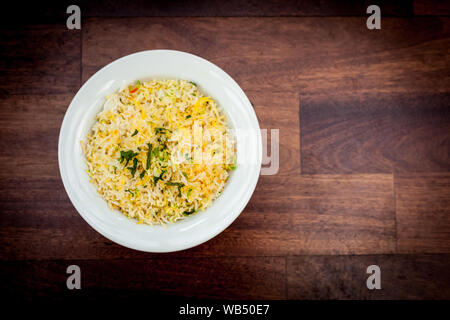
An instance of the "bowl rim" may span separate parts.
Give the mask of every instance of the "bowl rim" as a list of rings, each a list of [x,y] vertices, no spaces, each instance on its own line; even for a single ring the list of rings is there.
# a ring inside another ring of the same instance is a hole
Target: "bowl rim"
[[[65,112],[58,138],[58,164],[61,177],[66,193],[79,215],[96,231],[108,239],[122,246],[139,251],[161,253],[185,250],[196,246],[208,241],[218,235],[233,223],[246,207],[253,194],[259,179],[262,160],[262,140],[258,118],[252,104],[242,89],[236,81],[222,69],[213,63],[203,58],[193,54],[181,51],[175,50],[158,49],[141,51],[121,57],[107,64],[97,71],[82,85],[73,98]],[[73,109],[77,101],[84,91],[96,78],[101,77],[102,73],[113,66],[122,62],[135,56],[148,54],[150,53],[159,53],[185,56],[191,59],[195,59],[220,73],[239,95],[247,106],[251,120],[257,128],[256,147],[257,151],[256,160],[257,173],[250,177],[250,182],[249,187],[238,208],[234,209],[235,214],[229,214],[225,216],[220,225],[216,225],[215,229],[210,232],[206,232],[195,240],[180,246],[173,246],[170,248],[158,248],[139,245],[134,242],[125,240],[108,231],[107,228],[98,223],[87,213],[83,209],[73,193],[74,191],[68,180],[64,163],[64,159],[63,140],[68,126],[70,110]]]

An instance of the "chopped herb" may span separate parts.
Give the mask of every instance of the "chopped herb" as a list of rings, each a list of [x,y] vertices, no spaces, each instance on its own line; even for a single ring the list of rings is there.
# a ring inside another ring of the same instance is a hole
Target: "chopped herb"
[[[134,193],[128,189],[127,189],[124,191],[129,192],[134,198]]]
[[[114,172],[115,175],[117,170],[116,166],[113,166]]]
[[[138,134],[138,130],[136,128],[134,132],[131,136],[132,136],[132,137]]]
[[[126,167],[131,159],[138,155],[138,153],[136,153],[131,150],[127,151],[120,151],[120,157],[119,162],[122,163],[126,160],[125,164],[125,168]]]
[[[166,152],[161,152],[159,158],[160,161],[162,161],[166,160],[166,157],[168,157],[168,153]],[[164,147],[160,150],[163,151],[164,151]]]
[[[182,213],[186,215],[190,215],[194,213],[195,213],[195,209],[193,209],[189,211],[185,211]]]
[[[168,129],[159,127],[157,128],[155,128],[155,134],[166,134],[166,130],[167,131],[171,133],[172,131]]]
[[[165,161],[168,156],[168,153],[163,151],[168,148],[167,147],[166,145],[161,145],[163,146],[159,146],[153,149],[152,154],[153,157],[157,158],[161,161]]]
[[[232,165],[230,168],[232,170],[234,170],[238,167],[236,165]]]
[[[141,84],[140,80],[137,80],[137,85],[140,86],[141,86]]]
[[[187,196],[188,198],[191,193],[193,189],[191,188],[190,188],[187,193]]]
[[[167,182],[166,184],[170,186],[172,186],[183,187],[184,185],[183,183],[177,182]]]
[[[143,170],[140,175],[140,179],[142,179],[145,175],[146,171],[144,170]]]
[[[194,82],[192,81],[188,82],[195,86],[196,86],[198,85]]]
[[[160,149],[161,149],[159,145],[158,147],[154,148],[152,154],[154,157],[159,157]]]
[[[146,166],[147,171],[150,167],[151,161],[152,148],[152,144],[149,143],[148,146],[147,158],[146,165]]]
[[[167,172],[167,170],[162,170],[160,175],[159,176],[155,176],[153,177],[154,183],[155,187],[157,183],[157,182],[162,179],[163,174]]]
[[[182,173],[185,178],[189,178],[188,177],[186,172],[182,172]]]
[[[191,115],[187,115],[185,119],[187,119],[191,118]]]
[[[171,186],[177,186],[178,188],[179,193],[178,195],[180,198],[182,194],[181,191],[181,187],[185,186],[184,185],[183,183],[175,182],[167,182],[166,185]]]
[[[134,158],[133,161],[133,167],[127,167],[129,168],[126,168],[130,170],[133,177],[134,177],[135,173],[137,169],[137,160],[138,162],[137,158]]]
[[[141,148],[139,147],[137,147],[138,151],[141,151]]]

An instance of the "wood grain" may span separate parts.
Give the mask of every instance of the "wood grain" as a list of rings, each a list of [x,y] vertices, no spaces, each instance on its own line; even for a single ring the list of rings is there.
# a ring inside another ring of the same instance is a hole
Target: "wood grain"
[[[266,129],[268,133],[268,137],[266,141],[267,145],[268,155],[270,155],[272,143],[271,142],[271,130],[279,130],[279,169],[276,175],[285,175],[300,174],[301,170],[300,165],[300,134],[299,111],[299,98],[297,93],[289,92],[275,92],[253,91],[247,91],[246,93],[249,99],[251,100],[258,118],[259,124],[261,129]]]
[[[54,300],[73,299],[77,297],[90,302],[109,297],[129,301],[133,298],[172,296],[218,299],[285,299],[285,258],[219,258],[201,259],[160,257],[156,259],[122,260],[42,261],[8,262],[1,265],[0,270],[0,289],[10,297],[18,296],[27,300],[33,300],[37,297]],[[68,275],[66,271],[67,267],[74,264],[79,266],[81,270],[81,290],[75,292],[67,290],[66,283]],[[39,292],[30,291],[29,288],[39,288]]]
[[[286,177],[273,176],[261,177],[253,197],[245,211],[229,232],[240,234],[235,239],[246,239],[247,243],[242,245],[235,243],[233,247],[246,245],[256,252],[265,252],[269,249],[279,253],[294,254],[325,254],[392,253],[395,249],[395,220],[392,193],[393,180],[391,175],[303,175]]]
[[[220,235],[205,243],[190,250],[169,254],[178,257],[279,256],[302,254],[344,254],[395,253],[395,220],[392,175],[329,175],[265,176],[261,177],[252,199],[238,219]],[[159,256],[127,249],[115,244],[104,238],[89,227],[71,206],[59,181],[42,179],[15,180],[2,186],[2,225],[0,236],[4,245],[0,248],[0,257],[6,260],[41,259],[84,259],[141,258]]]
[[[414,173],[412,174],[403,174],[396,176],[395,184],[396,186],[396,203],[398,238],[398,246],[399,252],[408,253],[422,252],[437,253],[450,253],[450,173],[433,174],[427,173]]]
[[[287,266],[288,282],[288,299],[450,299],[450,289],[447,285],[450,281],[450,272],[448,267],[449,255],[368,255],[366,256],[314,256],[292,257],[288,258]],[[379,265],[381,272],[381,290],[368,290],[366,284],[367,279],[370,275],[366,273],[367,267],[371,265]]]
[[[425,18],[401,19],[389,18],[383,19],[383,28],[374,32],[367,30],[365,18],[265,18],[179,18],[87,19],[83,31],[83,81],[104,65],[124,55],[143,50],[156,49],[172,49],[186,51],[206,58],[224,69],[241,85],[244,90],[298,91],[301,98],[309,96],[326,97],[333,93],[355,99],[365,94],[447,92],[450,81],[448,72],[449,56],[448,52],[450,19],[435,17]]]
[[[1,26],[0,31],[0,71],[2,75],[2,80],[0,86],[0,96],[14,94],[36,94],[75,93],[80,84],[80,38],[81,32],[76,30],[69,30],[63,25],[54,25],[39,24],[35,25],[21,25]]]
[[[0,160],[3,164],[0,168],[0,179],[34,180],[39,185],[39,179],[59,179],[59,170],[57,160],[58,137],[64,114],[72,98],[72,94],[37,95],[20,95],[8,96],[0,100],[0,110],[1,114],[0,121],[0,148],[8,151],[0,153]]]
[[[450,94],[428,95],[391,95],[369,95],[355,100],[344,97],[322,100],[316,98],[301,100],[302,154],[302,172],[307,173],[325,173],[386,172],[442,172],[450,171],[450,110],[448,106],[450,102]]]

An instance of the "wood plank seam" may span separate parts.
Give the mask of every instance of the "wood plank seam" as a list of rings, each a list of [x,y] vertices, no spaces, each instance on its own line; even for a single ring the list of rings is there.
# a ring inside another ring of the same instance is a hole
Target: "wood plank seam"
[[[407,257],[409,256],[414,257],[419,255],[422,256],[450,256],[450,253],[404,253],[400,252],[398,253],[379,253],[373,254],[369,253],[365,254],[340,254],[336,255],[330,254],[303,254],[281,255],[271,255],[231,256],[203,256],[195,257],[204,260],[215,260],[225,258],[235,259],[272,258],[283,258],[287,261],[292,258],[319,257],[339,258],[340,257],[375,257],[388,256],[392,257],[396,256]],[[46,259],[4,260],[5,263],[18,263],[37,262],[72,262],[76,261],[83,262],[108,261],[130,261],[161,260],[161,256],[155,256],[151,257],[121,258],[103,258],[99,259],[93,258],[82,259],[84,258],[68,259]],[[164,255],[164,259],[173,260],[185,260],[191,258],[188,256],[176,256]]]
[[[288,257],[286,254],[285,259],[285,299],[288,299]]]
[[[302,105],[301,98],[301,93],[299,93],[299,98],[298,96],[299,104],[298,108],[299,128],[299,148],[300,166],[300,174],[303,174],[303,161],[302,150],[303,138],[301,120],[301,103]]]
[[[393,191],[393,205],[394,209],[395,227],[395,253],[398,253],[398,233],[397,214],[396,195],[396,180],[395,169],[392,176],[393,187],[392,185]]]

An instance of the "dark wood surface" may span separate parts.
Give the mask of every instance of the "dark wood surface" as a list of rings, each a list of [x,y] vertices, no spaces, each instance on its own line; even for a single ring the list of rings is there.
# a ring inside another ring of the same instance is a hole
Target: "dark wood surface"
[[[61,300],[72,295],[65,287],[67,265],[78,264],[82,270],[82,290],[76,294],[93,299],[97,296],[167,295],[206,298],[249,299],[450,299],[450,23],[448,2],[420,0],[401,4],[380,2],[383,29],[370,31],[365,26],[367,1],[339,2],[266,1],[261,4],[214,1],[187,7],[181,2],[109,2],[104,6],[92,2],[82,3],[82,31],[66,30],[66,7],[44,5],[23,10],[25,17],[34,8],[36,14],[13,23],[1,23],[0,50],[0,161],[0,280],[2,291],[29,299],[37,296]],[[90,228],[74,209],[65,192],[60,178],[57,157],[58,136],[64,114],[72,98],[83,82],[104,65],[124,55],[138,51],[163,48],[187,51],[208,59],[228,72],[242,87],[252,102],[262,128],[280,130],[280,169],[277,175],[261,176],[253,197],[239,218],[218,237],[189,250],[168,254],[152,254],[130,250],[109,241]],[[382,290],[369,291],[366,287],[366,267],[374,263],[382,269]]]

